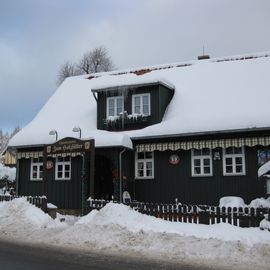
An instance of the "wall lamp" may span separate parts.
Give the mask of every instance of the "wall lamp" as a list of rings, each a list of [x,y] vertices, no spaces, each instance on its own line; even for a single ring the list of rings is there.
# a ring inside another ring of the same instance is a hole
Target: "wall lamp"
[[[79,132],[79,138],[81,138],[81,128],[79,126],[75,126],[72,130],[74,132]]]
[[[57,142],[58,139],[58,134],[56,130],[50,130],[49,133],[49,135],[53,135],[57,136],[55,138]]]

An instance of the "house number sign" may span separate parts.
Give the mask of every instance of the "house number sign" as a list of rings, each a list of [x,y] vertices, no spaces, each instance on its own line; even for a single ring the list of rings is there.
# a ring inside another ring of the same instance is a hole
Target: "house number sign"
[[[173,165],[176,165],[180,163],[180,159],[179,155],[175,154],[171,154],[173,155],[170,155],[169,159],[169,163]]]

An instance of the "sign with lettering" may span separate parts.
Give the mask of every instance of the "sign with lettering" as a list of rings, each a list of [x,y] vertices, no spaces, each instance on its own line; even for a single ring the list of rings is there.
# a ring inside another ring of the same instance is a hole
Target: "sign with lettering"
[[[49,155],[65,153],[80,152],[90,152],[93,144],[92,144],[94,140],[81,140],[74,138],[73,138],[67,137],[69,138],[64,138],[54,144],[48,145],[46,147],[46,153]]]

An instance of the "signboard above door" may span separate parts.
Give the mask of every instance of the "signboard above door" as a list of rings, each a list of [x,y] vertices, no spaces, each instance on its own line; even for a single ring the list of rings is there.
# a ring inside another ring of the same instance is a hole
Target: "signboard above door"
[[[94,149],[92,149],[94,144],[94,140],[80,140],[75,138],[69,137],[67,137],[60,140],[53,144],[45,146],[45,150],[47,155],[70,154],[68,153],[82,153],[89,152]]]

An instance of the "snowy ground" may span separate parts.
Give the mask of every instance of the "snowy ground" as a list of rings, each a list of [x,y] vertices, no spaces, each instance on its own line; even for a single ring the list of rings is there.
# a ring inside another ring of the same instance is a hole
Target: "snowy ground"
[[[257,228],[238,228],[227,224],[205,225],[178,223],[173,223],[140,214],[126,206],[110,203],[99,211],[93,211],[87,216],[80,218],[68,216],[65,222],[59,222],[63,216],[58,216],[56,220],[53,220],[39,209],[29,204],[25,199],[21,198],[8,202],[0,202],[0,236],[3,240],[16,241],[54,246],[71,247],[80,250],[98,251],[104,253],[124,254],[125,256],[150,257],[171,262],[177,262],[182,261],[183,263],[210,266],[214,269],[270,269],[270,231],[262,231]]]

